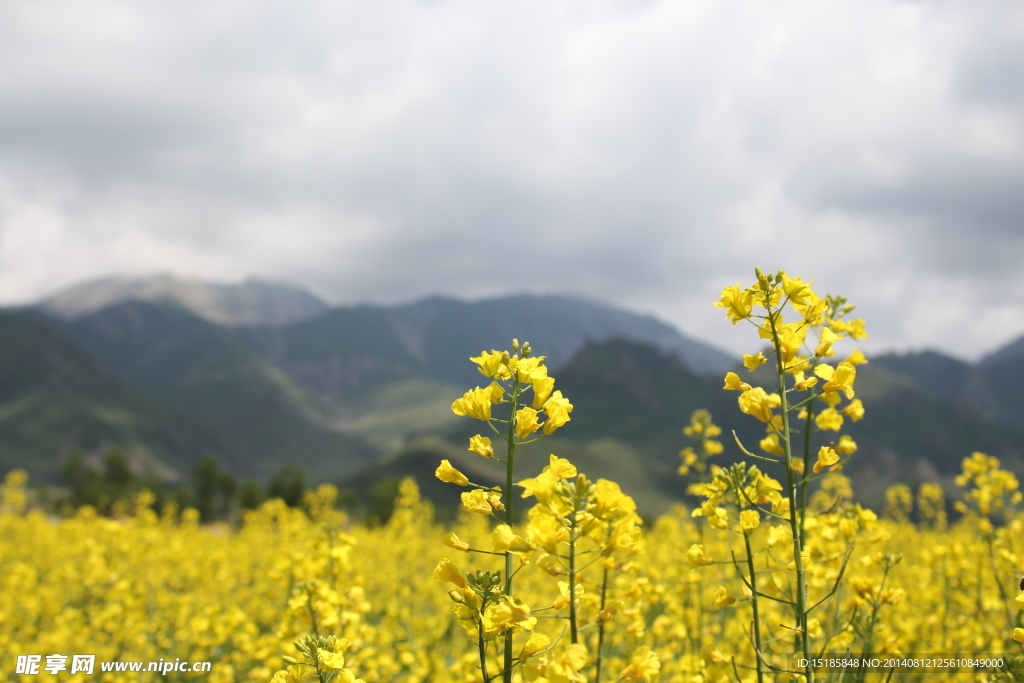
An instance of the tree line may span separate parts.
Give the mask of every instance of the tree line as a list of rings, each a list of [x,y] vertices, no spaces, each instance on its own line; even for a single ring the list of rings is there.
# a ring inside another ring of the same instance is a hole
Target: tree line
[[[279,498],[292,507],[300,507],[309,485],[304,469],[297,465],[283,466],[264,483],[252,477],[241,480],[222,466],[213,454],[194,461],[189,470],[187,478],[177,482],[168,482],[153,475],[141,476],[136,473],[128,456],[120,449],[115,448],[107,451],[98,461],[75,449],[67,458],[59,471],[66,487],[54,496],[40,491],[39,502],[53,511],[68,514],[83,506],[90,506],[103,515],[116,514],[120,506],[127,505],[134,495],[145,488],[155,495],[154,509],[160,514],[169,504],[180,510],[190,507],[198,510],[202,523],[238,520],[244,511],[255,509],[269,499]],[[343,489],[338,495],[338,505],[362,521],[370,523],[384,523],[390,517],[398,488],[398,479],[387,478],[379,481],[363,493]]]

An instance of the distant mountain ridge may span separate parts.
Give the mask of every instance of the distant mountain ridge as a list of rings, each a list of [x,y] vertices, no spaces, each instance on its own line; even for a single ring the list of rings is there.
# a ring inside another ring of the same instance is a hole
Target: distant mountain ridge
[[[125,448],[137,467],[163,478],[182,478],[194,460],[213,452],[235,473],[265,477],[286,465],[300,464],[314,481],[332,480],[364,488],[378,478],[396,476],[406,468],[429,473],[438,452],[470,469],[481,466],[465,448],[468,430],[480,427],[452,415],[450,405],[465,389],[487,382],[467,359],[485,349],[506,349],[512,336],[531,341],[576,407],[571,422],[553,438],[523,451],[523,463],[541,462],[552,451],[568,457],[590,475],[613,478],[636,491],[646,510],[661,510],[682,495],[683,484],[674,471],[685,439],[680,430],[696,407],[708,408],[728,435],[734,429],[749,447],[761,438],[764,426],[737,411],[735,394],[722,391],[722,374],[738,365],[735,357],[690,339],[654,318],[570,297],[521,295],[474,302],[435,297],[403,305],[335,307],[283,323],[250,325],[217,323],[178,300],[127,298],[94,310],[66,305],[57,316],[51,306],[0,313],[0,471],[17,465],[52,481],[69,450],[82,447],[94,457],[102,448]],[[857,490],[875,503],[890,482],[938,479],[950,485],[961,460],[974,450],[991,452],[1016,471],[1024,471],[1024,393],[1024,337],[972,365],[934,352],[880,355],[858,368],[857,393],[869,411],[866,419],[844,429],[862,446],[848,468]]]
[[[281,325],[316,316],[328,310],[329,305],[302,287],[253,277],[235,285],[207,282],[165,274],[149,277],[108,277],[81,283],[50,296],[39,304],[43,310],[66,319],[77,318],[126,301],[141,301],[174,305],[184,309],[207,321],[223,325]]]
[[[138,301],[177,307],[213,324],[237,327],[282,327],[332,314],[348,323],[375,318],[374,323],[389,326],[394,337],[412,358],[422,361],[453,345],[469,350],[459,352],[459,364],[466,353],[477,353],[483,347],[504,347],[516,335],[546,348],[552,366],[566,362],[586,342],[621,336],[648,342],[668,352],[679,354],[696,373],[722,372],[732,365],[732,356],[710,345],[687,337],[654,316],[639,314],[585,299],[553,295],[513,295],[472,302],[437,296],[395,306],[358,305],[334,308],[300,286],[252,277],[238,284],[215,283],[164,274],[150,277],[108,277],[81,283],[50,296],[37,305],[41,310],[66,320],[79,319],[123,302]]]
[[[1010,428],[1024,433],[1024,393],[1019,392],[1024,380],[1024,335],[985,356],[975,365],[945,356],[935,351],[914,352],[901,354],[886,354],[873,359],[874,363],[911,380],[917,388],[930,396],[968,407],[986,418]]]
[[[424,434],[445,432],[455,420],[449,408],[452,398],[482,379],[467,358],[489,348],[506,348],[513,335],[532,343],[554,369],[568,363],[585,344],[618,337],[636,339],[674,353],[701,374],[721,371],[733,362],[728,354],[685,337],[659,320],[590,301],[556,296],[514,296],[470,303],[438,296],[399,306],[357,306],[330,308],[287,285],[250,280],[238,285],[219,285],[163,276],[145,279],[108,279],[83,284],[52,296],[37,307],[3,313],[11,330],[28,325],[41,340],[48,334],[54,342],[9,344],[7,392],[0,404],[0,469],[18,464],[51,479],[70,449],[83,448],[95,457],[101,449],[118,446],[128,450],[137,467],[166,478],[180,478],[196,458],[214,452],[236,473],[266,476],[285,464],[301,464],[314,480],[342,476]],[[53,382],[54,368],[78,364],[84,367],[59,399],[37,400]],[[58,406],[60,418],[43,421],[23,405]],[[46,424],[47,438],[27,439],[38,424]],[[11,381],[16,368],[32,369]],[[255,315],[259,324],[241,324]]]

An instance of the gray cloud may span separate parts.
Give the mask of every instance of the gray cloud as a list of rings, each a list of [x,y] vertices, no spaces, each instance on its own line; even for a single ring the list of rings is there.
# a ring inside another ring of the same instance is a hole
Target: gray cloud
[[[581,294],[657,313],[693,334],[739,350],[754,343],[748,331],[729,326],[710,302],[725,285],[751,280],[753,265],[784,268],[857,300],[873,334],[867,349],[935,347],[974,357],[1024,332],[1024,202],[1024,10],[1012,0],[985,2],[712,3],[534,3],[500,6],[454,0],[360,4],[213,1],[196,5],[102,0],[92,3],[5,4],[0,15],[0,301],[25,301],[90,276],[163,270],[222,280],[254,274],[303,281],[344,301],[400,301],[435,293],[474,297],[524,290]]]

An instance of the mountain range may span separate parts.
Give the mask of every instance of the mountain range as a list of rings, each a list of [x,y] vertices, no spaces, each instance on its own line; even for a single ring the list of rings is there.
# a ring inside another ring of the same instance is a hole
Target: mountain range
[[[761,423],[737,412],[734,394],[722,391],[721,375],[736,364],[731,355],[687,337],[659,320],[590,301],[558,296],[516,296],[473,302],[436,297],[398,306],[332,306],[298,287],[259,279],[226,286],[165,277],[107,280],[72,287],[34,306],[0,312],[0,471],[21,466],[37,478],[57,482],[60,463],[76,447],[96,458],[112,446],[124,449],[137,469],[172,481],[184,477],[193,461],[213,453],[235,474],[266,477],[286,465],[302,465],[313,481],[330,480],[361,489],[386,478],[415,472],[429,495],[450,502],[454,487],[439,486],[430,476],[440,456],[486,481],[490,463],[464,450],[478,424],[451,415],[451,400],[484,381],[467,359],[484,349],[506,348],[512,336],[527,340],[547,359],[560,388],[575,404],[571,422],[553,437],[523,451],[527,471],[554,451],[571,459],[591,475],[612,478],[637,495],[642,509],[656,513],[683,496],[684,482],[675,472],[685,439],[680,430],[695,408],[708,408],[728,435],[733,429],[746,444],[756,444],[763,433]],[[933,352],[876,356],[858,374],[857,390],[867,409],[867,418],[845,429],[861,446],[848,468],[860,497],[876,504],[890,482],[934,479],[950,484],[962,458],[979,449],[997,455],[1018,472],[1024,471],[1019,387],[1024,359],[1024,337],[973,365]],[[739,453],[727,440],[725,458]]]
[[[210,283],[163,274],[151,277],[106,277],[82,283],[49,296],[38,305],[43,310],[66,319],[75,319],[121,302],[132,300],[166,304],[182,308],[210,322],[226,325],[280,325],[323,314],[330,306],[318,297],[298,286],[256,278],[250,278],[238,284]]]

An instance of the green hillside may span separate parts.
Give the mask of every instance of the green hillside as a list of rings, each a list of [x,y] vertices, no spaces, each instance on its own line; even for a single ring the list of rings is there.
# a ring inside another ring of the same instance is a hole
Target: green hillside
[[[63,458],[74,448],[81,448],[97,457],[111,447],[121,447],[142,470],[171,480],[181,475],[195,459],[224,448],[217,434],[154,400],[109,370],[44,322],[31,315],[0,313],[0,442],[0,471],[20,466],[35,476],[53,481]]]
[[[686,357],[670,351],[672,335],[644,343],[637,336],[657,337],[664,332],[657,321],[588,302],[560,297],[510,297],[473,304],[438,298],[398,307],[350,306],[283,326],[229,327],[208,322],[176,305],[128,301],[67,321],[27,314],[4,316],[7,339],[0,412],[0,442],[7,464],[32,464],[33,471],[53,473],[62,454],[75,445],[95,451],[111,443],[129,447],[137,460],[171,478],[200,454],[215,453],[236,473],[265,477],[287,465],[302,465],[312,481],[335,480],[362,492],[405,471],[431,477],[439,452],[486,477],[487,462],[465,451],[465,442],[481,425],[452,415],[449,404],[467,389],[485,382],[467,359],[482,349],[504,347],[512,335],[528,340],[547,357],[560,389],[575,403],[572,421],[554,437],[522,450],[523,471],[541,468],[552,451],[571,459],[591,476],[613,478],[635,492],[641,508],[655,514],[682,497],[686,484],[676,473],[679,450],[688,443],[680,431],[696,408],[707,408],[726,432],[724,463],[736,457],[732,430],[752,449],[763,435],[763,424],[738,412],[735,393],[721,390],[723,372],[696,372]],[[973,365],[933,352],[880,356],[858,370],[857,390],[867,409],[867,419],[844,428],[861,446],[847,468],[862,499],[877,503],[888,484],[938,479],[950,484],[963,458],[976,449],[992,453],[1024,472],[1017,386],[1022,350],[1017,343]],[[755,384],[772,385],[763,368],[751,376]],[[626,327],[634,336],[611,334]]]
[[[314,480],[340,476],[379,456],[379,451],[361,439],[326,427],[331,415],[330,408],[296,384],[288,374],[256,352],[235,330],[207,323],[183,311],[141,302],[128,302],[111,307],[67,324],[68,333],[127,380],[173,408],[187,414],[220,436],[228,451],[227,456],[241,471],[265,476],[285,465],[302,465]]]
[[[679,450],[688,443],[681,431],[695,408],[707,408],[724,431],[725,453],[715,458],[719,464],[735,461],[740,453],[730,435],[733,430],[750,449],[764,436],[764,424],[738,411],[736,392],[723,391],[721,379],[696,377],[676,358],[647,345],[620,339],[588,345],[557,374],[557,385],[575,404],[571,422],[557,433],[558,439],[546,439],[530,449],[538,467],[548,451],[570,458],[591,475],[631,481],[639,502],[660,513],[670,500],[682,498],[686,482],[676,474]],[[842,432],[852,435],[860,447],[844,471],[853,479],[859,498],[880,506],[885,488],[899,481],[913,485],[934,479],[951,486],[963,458],[978,449],[1000,457],[1009,468],[1024,472],[1020,434],[992,420],[960,401],[936,398],[909,377],[872,363],[858,368],[857,392],[867,408],[866,418],[857,423],[847,420]],[[479,423],[466,418],[447,438],[462,448],[469,436],[479,431]],[[740,369],[740,373],[769,388],[771,379],[763,370],[751,375]]]

